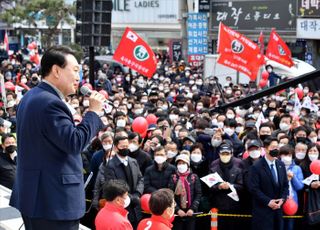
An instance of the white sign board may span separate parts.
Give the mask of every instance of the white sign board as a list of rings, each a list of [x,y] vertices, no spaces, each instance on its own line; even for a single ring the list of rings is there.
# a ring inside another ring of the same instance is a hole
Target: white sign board
[[[153,24],[156,23],[178,23],[179,9],[179,0],[113,0],[112,24],[119,24],[126,23],[124,24],[141,23]]]
[[[320,39],[320,19],[298,18],[297,21],[296,26],[297,24],[297,38],[314,39]]]

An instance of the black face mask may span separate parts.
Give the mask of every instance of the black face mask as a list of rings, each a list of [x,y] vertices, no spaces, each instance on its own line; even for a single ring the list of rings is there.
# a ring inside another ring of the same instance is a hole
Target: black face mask
[[[296,143],[302,142],[300,143],[306,143],[306,138],[304,137],[297,137],[296,139]]]
[[[14,145],[10,145],[6,147],[5,150],[6,153],[11,154],[16,151],[17,147]]]
[[[279,155],[279,150],[278,149],[274,149],[269,151],[270,156],[274,157],[278,157]]]
[[[130,153],[129,149],[119,149],[118,152],[119,155],[124,157],[129,155],[129,151]]]
[[[262,142],[265,142],[263,141],[272,135],[260,135],[260,138]]]

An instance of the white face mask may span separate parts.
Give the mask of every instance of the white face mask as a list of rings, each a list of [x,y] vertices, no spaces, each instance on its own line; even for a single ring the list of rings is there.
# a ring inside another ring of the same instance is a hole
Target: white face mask
[[[227,135],[232,136],[234,134],[234,130],[230,128],[225,128],[224,130],[226,134],[229,134]]]
[[[318,159],[319,155],[320,154],[308,154],[308,156],[310,161],[314,161]]]
[[[200,162],[202,159],[202,155],[201,154],[197,154],[193,153],[192,155],[191,153],[191,160],[196,163]]]
[[[128,147],[128,148],[130,152],[134,152],[139,149],[139,146],[133,143],[130,143]]]
[[[282,131],[288,131],[290,129],[290,125],[289,125],[285,123],[280,123],[279,126]]]
[[[127,208],[130,204],[131,201],[129,196],[128,195],[124,201],[124,208]]]
[[[225,163],[229,163],[231,159],[232,156],[230,155],[220,155],[220,158],[221,162]]]
[[[118,122],[116,123],[117,127],[125,127],[126,125],[126,121],[121,119],[116,121]]]
[[[292,156],[281,156],[281,160],[285,165],[286,166],[290,166],[292,162]]]
[[[112,148],[112,144],[104,144],[103,147],[104,150],[106,151]]]
[[[279,142],[279,146],[278,144],[279,148],[280,148],[284,146],[286,144],[280,143]]]
[[[312,143],[316,143],[317,141],[317,137],[311,137],[313,138],[309,138]]]
[[[167,153],[167,157],[170,158],[174,158],[177,154],[177,152],[169,151]]]
[[[224,127],[224,123],[222,122],[218,122],[217,124],[218,128],[223,128]]]
[[[218,147],[222,142],[222,140],[213,139],[212,138],[211,143],[213,147]]]
[[[177,165],[178,172],[181,173],[185,173],[188,169],[188,165],[186,164],[181,164]]]
[[[249,156],[254,159],[259,158],[261,155],[261,151],[259,150],[253,150],[249,152]]]
[[[226,114],[226,117],[229,119],[234,119],[235,117],[235,115],[233,114],[228,113],[230,114]]]
[[[296,158],[299,160],[301,160],[305,158],[306,153],[302,152],[297,152],[296,154]]]
[[[166,161],[166,157],[162,156],[155,156],[155,158],[154,159],[157,164],[161,164],[165,162]]]
[[[21,83],[26,84],[27,83],[27,79],[26,78],[22,78],[24,79],[21,79]]]
[[[170,114],[169,117],[170,120],[173,121],[178,119],[178,115],[174,114]]]
[[[136,109],[135,112],[136,115],[139,115],[143,113],[143,109]]]
[[[85,107],[89,107],[89,100],[83,100],[83,106]]]
[[[241,126],[237,127],[236,126],[235,132],[239,134],[240,133],[245,129]]]

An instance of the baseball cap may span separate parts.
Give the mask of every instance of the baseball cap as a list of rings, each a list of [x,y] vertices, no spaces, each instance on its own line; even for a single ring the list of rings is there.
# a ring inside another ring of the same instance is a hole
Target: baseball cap
[[[250,140],[247,146],[249,146],[246,148],[250,149],[252,147],[256,147],[260,148],[261,146],[261,144],[258,140],[254,139],[255,140]]]
[[[232,152],[232,147],[229,145],[224,143],[220,146],[219,151],[220,153],[225,152],[233,153]]]

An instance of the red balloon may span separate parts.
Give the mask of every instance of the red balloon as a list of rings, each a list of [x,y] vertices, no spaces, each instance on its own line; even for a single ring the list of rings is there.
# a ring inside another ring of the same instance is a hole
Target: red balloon
[[[288,198],[283,205],[283,207],[282,207],[285,214],[290,216],[295,215],[298,209],[298,204],[292,199],[294,198]]]
[[[15,86],[12,82],[8,81],[6,82],[5,82],[4,86],[5,84],[5,89],[13,91],[15,91]]]
[[[146,212],[150,213],[151,211],[150,212],[149,202],[151,195],[152,194],[145,194],[141,196],[140,201],[142,210],[144,210]]]
[[[132,125],[132,130],[135,132],[139,133],[140,135],[144,134],[147,130],[148,128],[148,124],[147,120],[143,117],[138,117],[134,119]]]
[[[145,133],[140,134],[141,138],[145,138],[147,135],[147,131],[143,132]]]
[[[249,152],[247,151],[243,153],[242,159],[245,159],[249,157]]]
[[[100,90],[99,93],[105,96],[106,99],[110,98],[109,97],[108,92],[104,90]]]
[[[304,94],[302,89],[298,87],[295,89],[295,93],[297,93],[299,99],[301,100],[303,98]]]
[[[320,175],[320,160],[315,160],[311,162],[310,167],[310,171],[314,174]]]
[[[267,80],[268,80],[269,76],[269,72],[265,71],[263,71],[261,77],[262,75],[262,79]]]
[[[263,79],[261,79],[259,83],[260,88],[264,88],[267,84],[267,80]]]
[[[148,125],[155,124],[157,123],[157,119],[159,119],[153,114],[148,114],[146,118],[146,119],[148,123]]]
[[[27,48],[30,50],[38,48],[37,47],[37,46],[36,42],[33,41],[32,43],[28,44]]]

